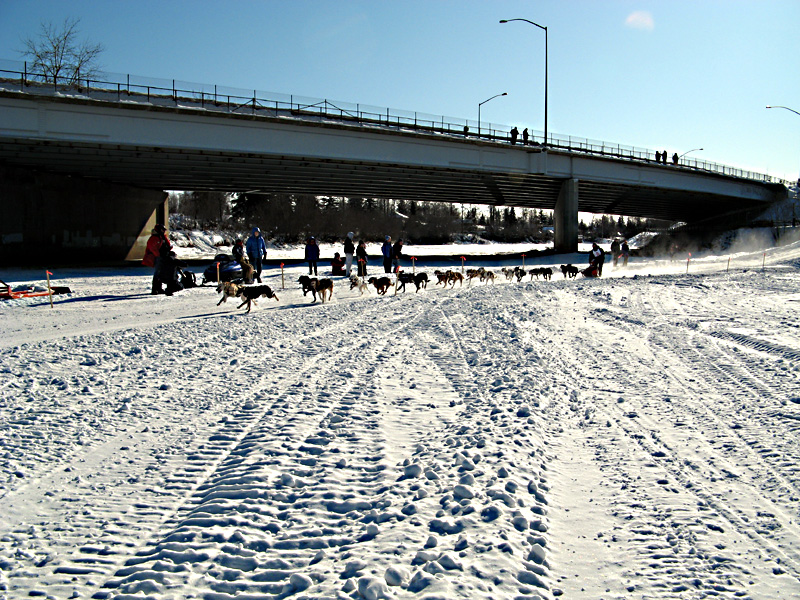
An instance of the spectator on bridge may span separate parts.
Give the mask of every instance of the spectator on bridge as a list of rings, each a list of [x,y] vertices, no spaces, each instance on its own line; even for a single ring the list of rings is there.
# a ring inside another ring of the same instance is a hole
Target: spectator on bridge
[[[317,276],[317,264],[321,253],[314,236],[308,238],[305,248],[305,259],[308,263],[309,267],[309,275]]]
[[[161,277],[162,269],[162,256],[166,257],[172,250],[172,246],[167,236],[167,231],[164,225],[158,223],[153,229],[150,237],[147,242],[144,256],[141,263],[145,266],[153,267],[154,271],[151,288],[151,295],[163,294],[162,281]]]
[[[629,246],[626,240],[623,240],[621,247],[621,255],[623,259],[623,267],[627,267],[630,251]]]
[[[255,278],[259,283],[262,283],[261,277],[263,262],[267,256],[266,244],[261,234],[261,230],[257,227],[253,227],[252,232],[245,245],[246,251],[251,264],[254,270]]]
[[[656,162],[661,162],[661,153],[658,151],[657,150],[655,154],[656,158]]]
[[[345,271],[344,269],[345,265],[345,260],[341,258],[340,252],[336,252],[331,262],[331,274],[334,276],[345,276]]]
[[[522,133],[523,142],[524,146],[528,144],[529,134],[528,130],[529,129],[525,128]]]
[[[354,236],[354,232],[348,232],[346,238],[344,242],[344,246],[343,250],[345,255],[345,266],[346,276],[350,278],[353,260],[353,256],[355,252],[355,246],[353,240]]]
[[[679,155],[676,153],[674,153],[672,157],[672,160],[673,164],[677,165],[679,161]]]
[[[357,266],[357,275],[360,277],[367,277],[367,259],[366,244],[364,240],[360,240],[358,246],[356,250]]]
[[[383,262],[384,270],[387,274],[392,272],[392,253],[393,249],[392,248],[391,237],[387,235],[384,242],[381,247],[382,257],[383,255]]]
[[[667,164],[667,158],[668,156],[666,150],[664,150],[661,155],[662,161],[665,164]]]
[[[511,139],[511,143],[512,145],[516,144],[517,139],[519,134],[517,127],[513,127],[510,133]]]
[[[398,239],[392,248],[392,268],[395,273],[398,273],[400,269],[400,261],[402,254],[403,243],[402,239]]]
[[[469,134],[469,128],[466,124],[463,129],[464,136],[467,137]]]
[[[610,248],[612,255],[613,264],[615,267],[617,266],[621,248],[619,240],[615,238],[612,242]]]

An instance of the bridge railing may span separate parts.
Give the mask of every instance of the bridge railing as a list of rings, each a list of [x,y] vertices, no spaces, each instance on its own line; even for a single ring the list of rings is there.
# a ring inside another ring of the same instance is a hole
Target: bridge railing
[[[38,94],[53,94],[124,103],[137,103],[251,115],[335,122],[363,128],[388,128],[443,136],[465,138],[500,144],[512,143],[510,126],[409,111],[268,92],[181,81],[111,73],[104,73],[75,81],[59,78],[30,70],[26,62],[0,60],[0,88]],[[690,169],[763,182],[790,184],[783,179],[691,157],[680,158],[678,162],[657,163],[655,150],[551,133],[545,141],[543,132],[530,128],[527,144],[533,147],[547,147],[563,151],[595,155],[647,163],[662,164],[666,167]],[[520,136],[516,143],[523,144]]]

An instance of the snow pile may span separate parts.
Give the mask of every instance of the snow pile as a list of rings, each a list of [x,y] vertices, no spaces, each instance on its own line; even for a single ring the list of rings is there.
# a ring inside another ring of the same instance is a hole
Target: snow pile
[[[419,262],[433,279],[426,290],[363,295],[337,277],[332,302],[314,304],[295,282],[306,267],[268,268],[263,276],[281,301],[262,301],[247,315],[206,286],[168,297],[148,295],[151,273],[145,268],[56,273],[75,293],[61,298],[6,301],[0,314],[0,596],[11,598],[413,598],[788,598],[800,595],[800,527],[797,523],[800,402],[800,241],[784,247],[739,257],[731,270],[711,258],[686,274],[684,264],[640,259],[599,279],[532,279],[447,287],[434,284],[433,263]],[[3,274],[14,281],[37,278],[35,273]],[[548,257],[554,267],[572,257]]]

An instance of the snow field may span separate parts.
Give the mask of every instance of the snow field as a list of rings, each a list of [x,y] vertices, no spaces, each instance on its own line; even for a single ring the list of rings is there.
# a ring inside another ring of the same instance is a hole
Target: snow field
[[[312,304],[295,283],[300,266],[287,273],[284,291],[274,270],[264,279],[281,297],[279,304],[262,299],[248,316],[205,286],[165,298],[148,296],[149,273],[67,278],[75,293],[50,308],[45,300],[15,301],[0,313],[5,338],[0,349],[0,511],[0,593],[9,598],[434,598],[788,598],[800,593],[800,527],[797,522],[800,403],[800,248],[794,245],[772,254],[766,269],[571,280],[507,282],[425,290],[362,296],[338,278],[332,302]]]

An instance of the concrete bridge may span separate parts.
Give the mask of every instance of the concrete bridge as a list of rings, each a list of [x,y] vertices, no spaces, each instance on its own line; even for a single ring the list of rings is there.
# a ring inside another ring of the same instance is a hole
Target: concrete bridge
[[[502,205],[555,210],[556,249],[573,252],[577,247],[578,210],[694,222],[736,213],[755,213],[787,195],[783,181],[710,163],[656,163],[654,154],[608,145],[587,147],[554,137],[525,145],[510,143],[506,133],[466,131],[462,124],[393,118],[392,114],[340,109],[331,104],[270,103],[256,98],[243,102],[202,94],[184,95],[157,90],[131,92],[111,89],[58,90],[39,84],[0,80],[0,168],[5,168],[5,204],[16,202],[7,192],[20,191],[18,169],[105,182],[129,189],[149,190],[150,212],[135,224],[141,238],[157,220],[164,219],[163,190],[259,191]],[[109,197],[105,207],[98,199],[95,209],[114,215],[117,204]],[[71,200],[67,210],[87,213]],[[6,225],[0,233],[16,240]],[[20,223],[18,229],[27,230],[31,224]],[[63,236],[55,224],[56,238]],[[50,209],[62,213],[55,203]]]

